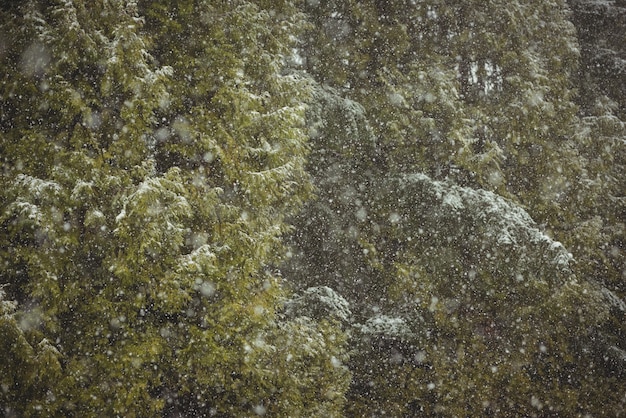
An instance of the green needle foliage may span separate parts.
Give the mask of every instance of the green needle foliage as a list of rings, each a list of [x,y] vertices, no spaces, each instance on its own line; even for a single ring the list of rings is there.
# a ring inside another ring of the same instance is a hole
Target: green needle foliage
[[[305,9],[314,24],[305,38],[303,68],[318,82],[308,114],[312,148],[309,166],[320,196],[297,217],[293,256],[283,272],[299,287],[326,285],[346,296],[355,315],[351,367],[353,378],[347,409],[349,416],[547,416],[619,415],[624,412],[624,367],[625,355],[622,245],[623,241],[623,124],[614,98],[611,111],[606,104],[595,117],[578,114],[577,104],[591,97],[576,98],[580,49],[570,13],[564,1],[328,1],[309,1]],[[604,36],[601,45],[614,45],[614,39]]]
[[[246,417],[481,416],[622,416],[626,410],[626,312],[624,272],[624,82],[623,49],[624,9],[618,1],[390,0],[175,0],[32,0],[0,4],[0,416]]]
[[[5,414],[31,416],[146,416],[183,414],[187,416],[338,415],[349,376],[345,368],[330,361],[342,357],[344,338],[338,325],[276,316],[285,294],[278,274],[270,267],[282,257],[281,236],[289,228],[284,219],[298,209],[312,187],[303,167],[306,153],[302,100],[308,95],[306,82],[282,72],[285,57],[304,21],[289,3],[219,2],[28,2],[2,5],[2,40],[1,202],[2,316],[2,367],[0,404]]]

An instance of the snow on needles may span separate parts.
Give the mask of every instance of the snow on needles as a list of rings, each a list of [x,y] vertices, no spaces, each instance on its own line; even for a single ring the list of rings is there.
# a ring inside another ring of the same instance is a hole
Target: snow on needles
[[[553,240],[542,231],[525,210],[513,202],[488,191],[463,187],[447,182],[436,181],[423,174],[405,175],[391,190],[404,190],[399,201],[404,213],[404,218],[411,219],[421,227],[428,224],[428,229],[435,236],[466,247],[486,260],[498,258],[502,259],[515,270],[533,270],[529,265],[540,263],[563,274],[568,274],[573,257],[560,242]]]

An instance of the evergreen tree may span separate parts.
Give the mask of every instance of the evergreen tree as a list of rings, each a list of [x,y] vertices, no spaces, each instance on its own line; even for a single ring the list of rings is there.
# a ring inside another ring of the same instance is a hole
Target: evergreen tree
[[[626,51],[620,41],[626,29],[626,8],[619,2],[606,2],[570,1],[581,50],[581,66],[576,80],[579,91],[577,98],[580,108],[580,122],[576,136],[579,151],[584,160],[586,175],[573,198],[572,206],[576,207],[574,220],[561,231],[562,239],[576,251],[581,272],[602,284],[614,303],[611,318],[603,328],[598,339],[606,350],[599,356],[611,372],[623,376],[626,364],[626,308],[624,304],[626,296],[624,240],[626,229],[624,222],[626,205],[624,172],[626,168],[626,131],[625,116],[626,96],[624,91],[625,73],[624,59]]]
[[[623,387],[619,363],[622,348],[614,344],[615,328],[608,345],[596,338],[620,317],[614,314],[624,308],[623,302],[572,260],[567,250],[548,235],[563,238],[580,221],[575,204],[591,210],[593,203],[579,200],[580,185],[588,178],[586,155],[581,155],[579,123],[572,87],[579,53],[565,2],[412,2],[394,1],[342,2],[308,2],[307,11],[314,26],[304,39],[304,69],[323,86],[315,91],[308,115],[313,148],[309,165],[320,197],[297,218],[293,255],[284,272],[298,287],[329,285],[347,298],[354,313],[352,343],[356,347],[350,364],[354,376],[346,411],[352,416],[375,415],[408,416],[421,414],[464,415],[575,415],[604,411],[623,412],[624,400],[614,387]],[[545,235],[530,216],[547,226]],[[613,364],[605,370],[602,357],[610,358]],[[507,201],[482,189],[492,190],[512,200]],[[596,254],[581,262],[592,264]],[[581,248],[574,246],[576,260]]]
[[[624,230],[624,141],[623,46],[610,34],[624,31],[621,2],[571,1],[572,15],[563,1],[311,0],[304,2],[252,0],[102,1],[31,0],[0,5],[0,359],[0,408],[6,416],[422,416],[615,416],[626,412],[624,365],[626,359],[623,244]],[[290,231],[289,248],[282,237]]]
[[[0,349],[3,354],[3,358],[0,367],[2,378],[0,382],[3,393],[3,401],[2,408],[3,416],[15,416],[19,411],[28,416],[36,415],[43,409],[41,404],[32,400],[44,400],[50,396],[50,389],[61,375],[60,352],[45,338],[35,345],[31,344],[25,334],[37,320],[36,314],[28,313],[16,316],[16,303],[5,300],[5,291],[0,289],[0,334],[2,338]],[[16,388],[20,390],[11,390]]]
[[[626,92],[623,81],[625,76],[625,58],[626,52],[622,41],[626,30],[626,8],[623,2],[614,0],[603,2],[596,2],[585,0],[569,0],[573,13],[572,19],[576,27],[581,50],[581,63],[580,80],[576,83],[580,90],[579,101],[586,114],[592,113],[596,98],[606,95],[619,104],[619,112],[622,117],[626,104]]]
[[[307,93],[306,83],[281,71],[302,20],[289,3],[149,2],[116,1],[96,3],[32,1],[2,5],[1,30],[10,41],[2,50],[1,114],[1,233],[2,284],[12,305],[2,302],[2,358],[16,361],[2,365],[0,404],[6,414],[44,414],[48,416],[153,415],[284,416],[336,415],[343,402],[348,373],[335,359],[342,358],[343,335],[337,323],[283,317],[276,314],[284,295],[280,277],[270,266],[281,259],[281,236],[288,228],[284,218],[296,210],[311,187],[303,168],[306,150],[301,100]]]
[[[386,164],[396,171],[417,169],[442,179],[458,166],[464,170],[459,180],[528,201],[535,201],[538,210],[557,198],[564,191],[550,190],[555,184],[565,188],[563,176],[576,168],[564,166],[572,156],[570,140],[576,109],[572,101],[570,77],[575,69],[577,51],[573,28],[562,1],[553,1],[531,4],[524,2],[450,2],[446,1],[412,2],[400,1],[337,2],[329,1],[313,2],[308,11],[315,26],[305,44],[306,68],[317,80],[342,90],[345,96],[362,104],[368,113]]]

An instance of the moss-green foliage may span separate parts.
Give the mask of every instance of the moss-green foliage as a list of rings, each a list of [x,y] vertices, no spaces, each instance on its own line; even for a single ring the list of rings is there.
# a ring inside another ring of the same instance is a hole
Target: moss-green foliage
[[[0,347],[3,357],[0,367],[0,389],[3,394],[3,414],[8,417],[20,412],[27,416],[45,415],[50,416],[55,414],[54,399],[49,390],[62,375],[60,363],[60,353],[46,338],[41,339],[41,334],[37,335],[39,342],[33,337],[29,342],[29,337],[34,336],[28,331],[37,326],[37,312],[22,312],[16,316],[16,304],[5,300],[4,290],[0,289],[0,334],[2,338]]]
[[[383,243],[377,245],[383,263],[397,268],[385,289],[385,309],[403,316],[411,325],[415,335],[402,338],[396,342],[400,356],[387,352],[387,361],[395,362],[396,373],[389,372],[391,376],[405,376],[411,382],[419,381],[411,395],[397,400],[394,408],[410,405],[449,415],[497,413],[529,416],[543,409],[567,415],[594,410],[600,406],[589,393],[598,395],[607,389],[604,379],[614,384],[614,379],[605,377],[602,370],[590,370],[589,365],[598,361],[582,347],[590,346],[593,336],[589,331],[608,318],[609,308],[593,285],[575,279],[569,266],[572,258],[563,247],[540,232],[527,215],[513,204],[486,192],[433,182],[424,176],[410,176],[393,186],[389,184],[390,196],[384,200],[397,200],[391,221],[378,220],[382,236],[394,244],[391,249]],[[380,385],[377,396],[382,400],[369,407],[386,409],[389,401],[387,386]],[[359,364],[359,370],[367,370],[366,366]],[[354,399],[359,403],[360,393]]]
[[[14,306],[2,301],[2,386],[0,406],[6,414],[60,416],[152,416],[163,414],[238,416],[334,416],[340,411],[350,374],[332,360],[344,356],[344,336],[338,325],[276,317],[284,293],[280,278],[270,266],[282,258],[281,235],[289,228],[284,220],[307,198],[311,186],[303,167],[306,154],[302,101],[307,95],[306,83],[282,72],[283,60],[303,22],[290,3],[220,2],[32,2],[2,6],[2,39],[0,148],[2,157],[0,221],[2,284]]]
[[[28,1],[0,5],[0,409],[7,416],[552,416],[617,415],[625,413],[624,365],[626,360],[623,243],[624,101],[619,64],[602,73],[591,64],[614,60],[621,48],[596,21],[622,22],[613,7],[574,2],[583,64],[578,74],[579,50],[565,1],[444,0],[292,1]],[[300,294],[288,300],[283,275]],[[293,230],[288,252],[281,237]],[[574,83],[583,93],[575,104]]]
[[[623,173],[625,168],[626,156],[624,148],[626,96],[623,83],[624,75],[623,61],[624,47],[618,40],[625,30],[623,5],[618,2],[603,5],[581,0],[571,2],[581,50],[581,70],[577,79],[577,83],[580,93],[576,98],[581,108],[581,124],[576,136],[582,157],[586,160],[587,179],[583,192],[575,196],[579,210],[576,215],[582,220],[579,230],[563,234],[573,240],[573,245],[586,252],[584,256],[596,258],[593,275],[624,296],[625,287],[621,273],[624,269],[623,245],[624,229],[623,215],[625,202],[624,195],[625,186]],[[593,239],[594,245],[582,245],[585,239]],[[584,263],[590,267],[595,263]]]
[[[347,406],[348,415],[538,416],[621,413],[625,399],[612,388],[623,388],[623,301],[610,292],[623,284],[623,265],[618,261],[623,234],[620,190],[622,123],[605,111],[601,118],[577,118],[574,89],[579,50],[565,2],[384,1],[350,2],[321,1],[306,3],[313,26],[304,40],[305,69],[324,87],[316,90],[308,114],[313,148],[309,165],[319,189],[319,199],[307,205],[297,221],[293,255],[284,272],[299,286],[331,285],[349,300],[357,323],[367,323],[382,313],[406,322],[413,334],[353,333],[354,352],[350,363],[354,376]],[[509,203],[479,189],[489,190],[512,199]],[[547,226],[544,234],[530,217]],[[404,176],[419,171],[431,177]],[[521,219],[526,227],[509,229]],[[550,239],[556,235],[569,250]],[[605,272],[614,285],[606,287]]]
[[[605,354],[599,356],[610,370],[617,370],[617,374],[623,378],[626,343],[625,312],[623,302],[626,295],[624,238],[626,233],[625,216],[626,201],[624,194],[626,187],[624,172],[626,168],[626,128],[624,111],[626,102],[623,59],[624,45],[616,40],[622,38],[626,25],[623,3],[615,2],[602,4],[582,0],[570,2],[581,51],[579,72],[576,81],[579,92],[577,99],[581,116],[575,136],[581,158],[585,162],[586,176],[570,199],[570,206],[575,208],[560,229],[555,231],[558,237],[570,246],[579,260],[578,268],[580,272],[602,284],[612,300],[612,314],[599,333],[599,339],[607,349]]]
[[[349,364],[354,376],[346,408],[348,416],[376,415],[407,416],[418,414],[442,414],[446,416],[495,414],[534,415],[542,412],[574,415],[610,404],[609,410],[618,410],[621,399],[607,390],[620,379],[605,374],[601,362],[594,353],[596,332],[608,318],[610,307],[594,285],[576,279],[572,271],[572,258],[565,248],[541,232],[527,214],[513,203],[488,192],[433,181],[422,174],[402,178],[381,180],[382,185],[365,200],[362,210],[369,214],[366,221],[347,213],[343,219],[355,218],[351,226],[353,233],[338,234],[340,248],[347,244],[356,247],[342,253],[344,257],[362,253],[361,258],[352,260],[366,263],[367,267],[343,264],[325,256],[333,253],[332,244],[303,246],[304,253],[295,263],[307,266],[305,280],[346,288],[359,280],[347,294],[356,313],[357,331],[352,334],[353,354]],[[315,269],[315,257],[332,262],[339,271],[334,276]],[[360,275],[368,267],[376,275]],[[356,193],[357,200],[367,193]]]
[[[573,186],[567,179],[581,174],[572,138],[576,108],[572,100],[572,76],[576,69],[578,51],[573,26],[562,0],[531,4],[527,2],[442,1],[424,2],[390,1],[344,2],[322,1],[314,3],[308,12],[316,25],[308,37],[306,69],[320,81],[341,89],[344,95],[363,105],[374,130],[383,161],[394,171],[420,170],[436,178],[455,177],[461,182],[516,197],[528,204],[532,204],[541,220],[557,216],[561,211],[559,205]]]

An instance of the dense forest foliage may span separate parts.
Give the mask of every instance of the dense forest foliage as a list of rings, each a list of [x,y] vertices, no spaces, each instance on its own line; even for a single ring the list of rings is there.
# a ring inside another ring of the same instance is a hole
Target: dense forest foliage
[[[0,416],[41,416],[207,417],[626,416],[626,90],[626,4],[618,0],[515,0],[299,0],[263,1],[28,0],[0,5]]]

